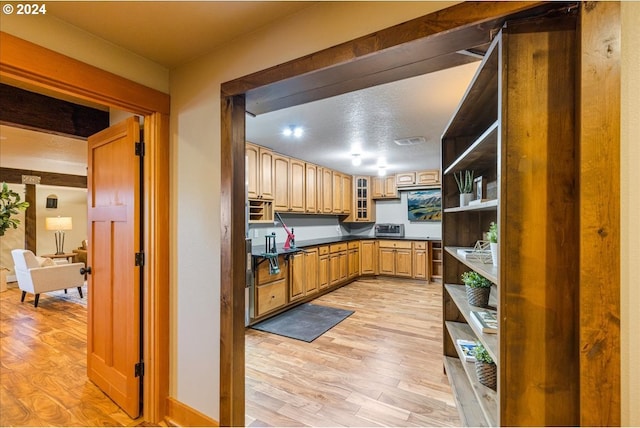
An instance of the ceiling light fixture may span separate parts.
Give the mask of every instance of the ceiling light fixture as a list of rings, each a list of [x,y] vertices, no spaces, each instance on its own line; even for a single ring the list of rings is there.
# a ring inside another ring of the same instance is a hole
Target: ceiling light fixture
[[[362,160],[360,154],[358,153],[353,153],[352,156],[352,162],[351,162],[353,166],[359,166],[362,164]]]
[[[385,175],[386,177],[386,167],[382,166],[379,166],[378,169],[378,176],[384,177]]]
[[[282,132],[283,135],[287,137],[291,137],[292,136],[296,138],[300,138],[304,133],[304,129],[302,128],[303,127],[290,125],[291,126],[286,127]]]

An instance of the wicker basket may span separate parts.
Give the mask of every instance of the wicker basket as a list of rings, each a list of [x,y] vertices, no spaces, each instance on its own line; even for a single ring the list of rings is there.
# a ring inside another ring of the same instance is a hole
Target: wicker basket
[[[497,384],[497,368],[495,364],[491,363],[491,364],[483,362],[475,361],[475,367],[477,376],[480,382],[481,383],[491,389],[496,390]]]
[[[491,289],[490,287],[482,288],[473,288],[465,285],[468,301],[468,303],[473,306],[482,307],[487,307],[488,305],[489,297]]]

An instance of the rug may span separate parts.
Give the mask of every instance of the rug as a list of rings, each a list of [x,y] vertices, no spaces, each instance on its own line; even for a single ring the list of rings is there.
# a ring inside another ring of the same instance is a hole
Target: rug
[[[86,284],[82,286],[83,297],[81,298],[78,292],[77,287],[73,287],[68,289],[66,294],[61,290],[44,293],[40,295],[40,301],[39,305],[43,303],[45,299],[52,298],[86,306],[87,306],[87,292],[88,292]]]
[[[251,326],[254,329],[287,337],[307,342],[311,342],[355,312],[354,311],[335,308],[307,303],[305,303],[280,314]]]

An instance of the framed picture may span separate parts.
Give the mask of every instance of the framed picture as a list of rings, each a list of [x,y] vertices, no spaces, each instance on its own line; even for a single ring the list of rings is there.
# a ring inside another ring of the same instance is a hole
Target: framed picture
[[[414,191],[407,192],[408,221],[419,221],[440,222],[442,218],[441,188],[433,189]]]

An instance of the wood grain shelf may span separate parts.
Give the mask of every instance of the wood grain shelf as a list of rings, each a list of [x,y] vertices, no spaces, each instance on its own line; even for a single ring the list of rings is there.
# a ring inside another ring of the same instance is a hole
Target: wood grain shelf
[[[447,290],[467,322],[468,329],[476,336],[472,338],[467,338],[467,340],[478,340],[483,344],[492,358],[497,363],[499,363],[499,352],[498,335],[494,334],[482,333],[478,327],[470,320],[470,311],[477,311],[486,310],[486,308],[477,307],[468,304],[465,287],[461,285],[445,284],[446,291]],[[463,323],[454,323],[458,325]],[[451,322],[447,321],[447,325]],[[465,337],[457,337],[461,339]],[[495,310],[495,307],[491,309]]]
[[[458,346],[456,346],[460,363],[464,371],[470,382],[474,394],[484,416],[491,426],[498,426],[497,407],[497,395],[496,391],[481,384],[478,379],[475,369],[475,363],[471,362],[466,362]],[[446,327],[454,343],[457,339],[470,340],[475,340],[474,332],[470,329],[468,324],[453,322],[446,322]]]
[[[445,249],[446,252],[471,269],[474,270],[495,284],[498,284],[498,268],[492,264],[488,263],[484,263],[472,260],[468,260],[460,256],[457,252],[458,248],[459,249],[469,250],[473,248],[469,247],[458,247],[446,246]]]
[[[498,206],[498,200],[494,199],[476,204],[460,207],[456,207],[446,208],[444,211],[447,213],[461,212],[474,211],[485,211],[496,210]]]
[[[496,121],[479,137],[456,159],[448,166],[444,173],[447,174],[468,169],[478,170],[490,167],[495,167],[496,163],[498,127],[498,122]]]
[[[485,417],[480,407],[470,382],[463,367],[463,363],[458,358],[444,356],[444,367],[450,382],[460,417],[463,426],[474,427],[483,427],[490,426]]]

